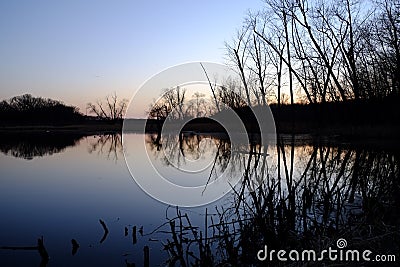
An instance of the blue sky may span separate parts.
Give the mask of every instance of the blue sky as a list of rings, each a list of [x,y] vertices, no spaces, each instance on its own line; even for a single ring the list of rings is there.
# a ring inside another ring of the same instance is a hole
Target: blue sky
[[[224,41],[231,41],[249,10],[260,10],[263,4],[261,0],[235,1],[182,1],[74,1],[0,1],[0,100],[24,93],[59,99],[68,104],[79,106],[84,113],[86,103],[101,98],[115,91],[121,97],[130,98],[135,90],[150,76],[170,66],[189,61],[210,61],[223,63],[225,55]]]

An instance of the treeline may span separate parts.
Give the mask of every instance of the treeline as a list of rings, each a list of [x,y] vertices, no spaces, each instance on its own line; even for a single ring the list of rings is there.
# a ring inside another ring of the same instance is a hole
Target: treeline
[[[150,119],[164,120],[167,118],[174,120],[178,120],[186,118],[210,117],[220,112],[227,107],[237,110],[248,106],[245,100],[233,89],[240,86],[234,80],[224,81],[225,85],[216,85],[211,87],[212,93],[212,97],[196,91],[193,95],[188,95],[186,89],[179,86],[164,90],[164,91],[160,96],[158,100],[151,104],[148,114]]]
[[[150,118],[161,120],[168,118],[179,119],[186,117],[210,117],[228,107],[238,110],[265,105],[272,105],[276,121],[291,121],[304,122],[311,121],[315,124],[332,123],[364,123],[372,124],[388,121],[395,121],[398,117],[397,101],[400,97],[400,0],[367,0],[363,1],[343,0],[271,0],[265,2],[263,10],[251,13],[247,16],[243,25],[232,42],[226,44],[229,61],[238,74],[238,78],[228,78],[222,81],[209,81],[211,91],[209,97],[199,93],[188,95],[185,89],[180,87],[166,89],[157,101],[151,105],[148,113]],[[212,78],[212,72],[207,76]]]
[[[343,0],[321,0],[317,1],[297,0],[271,0],[265,2],[263,10],[249,14],[233,42],[226,44],[230,60],[240,76],[242,86],[235,88],[235,92],[252,105],[261,105],[274,102],[278,104],[338,102],[352,100],[361,101],[396,96],[400,95],[400,0],[367,0],[363,1]]]
[[[84,120],[85,116],[79,112],[78,108],[73,106],[69,106],[59,101],[50,99],[49,98],[35,97],[29,94],[24,94],[24,95],[13,97],[8,100],[4,100],[0,102],[0,123],[4,125],[20,124],[23,123],[27,125],[38,124],[46,124],[59,125],[79,122]]]
[[[336,102],[332,102],[305,104],[291,104],[280,105],[274,104],[270,106],[274,117],[278,132],[318,133],[320,132],[327,133],[348,134],[352,135],[357,134],[365,134],[369,135],[380,134],[388,136],[397,135],[400,130],[400,110],[398,107],[400,96],[390,97],[381,99],[359,100],[351,100]],[[351,132],[356,128],[358,128],[357,132]]]

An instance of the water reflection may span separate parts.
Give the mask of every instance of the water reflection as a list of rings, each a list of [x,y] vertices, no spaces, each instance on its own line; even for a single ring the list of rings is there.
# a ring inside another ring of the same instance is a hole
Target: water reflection
[[[89,137],[85,134],[73,133],[53,133],[49,132],[41,133],[14,133],[12,134],[0,133],[0,151],[5,154],[24,159],[31,160],[36,157],[48,156],[65,151],[66,148],[78,145],[84,138]],[[122,159],[123,155],[122,140],[121,134],[105,134],[96,136],[90,140],[87,149],[89,153],[96,153],[99,155],[104,155],[109,159],[117,160]]]
[[[54,161],[38,162],[43,170],[31,169],[28,161],[14,166],[15,170],[26,169],[30,177],[26,178],[22,175],[8,175],[11,171],[2,173],[2,211],[5,215],[1,225],[2,247],[2,254],[18,245],[25,246],[31,240],[18,232],[42,233],[43,229],[50,229],[57,225],[57,233],[50,230],[45,231],[46,248],[50,256],[49,264],[66,261],[75,266],[89,262],[101,265],[103,260],[113,255],[109,265],[129,266],[150,261],[150,265],[158,263],[187,266],[232,266],[265,265],[256,258],[258,251],[266,245],[271,249],[313,249],[320,251],[330,246],[335,247],[336,239],[345,238],[352,249],[368,249],[377,254],[395,254],[399,252],[400,228],[400,181],[399,176],[400,152],[372,147],[347,145],[327,140],[294,136],[281,137],[276,147],[266,149],[254,141],[249,146],[237,144],[233,146],[225,136],[186,134],[159,137],[148,134],[146,138],[149,156],[160,162],[166,169],[189,164],[193,161],[210,161],[211,167],[205,181],[216,179],[222,171],[241,179],[230,195],[210,205],[196,209],[168,208],[165,213],[165,206],[149,199],[139,188],[133,188],[131,177],[125,177],[121,170],[125,170],[120,135],[106,135],[83,138],[79,136],[72,137],[42,138],[34,137],[2,139],[1,150],[4,154],[30,158],[64,151],[66,147],[76,145],[76,153],[69,157],[53,172]],[[162,245],[164,252],[159,252],[155,247],[155,243]],[[33,222],[26,231],[26,220],[21,218],[27,218]],[[32,262],[41,260],[35,253],[32,257]],[[50,215],[55,213],[62,218],[58,221]],[[20,214],[36,214],[31,217],[25,217]],[[56,243],[54,239],[60,240],[66,246]],[[106,157],[92,157],[97,153]],[[50,202],[59,203],[53,207]],[[135,135],[125,137],[134,139]]]
[[[29,160],[33,159],[35,157],[41,157],[62,152],[68,147],[77,145],[80,139],[84,138],[84,134],[54,133],[25,133],[14,133],[10,134],[4,133],[0,133],[0,151],[5,154],[24,159]]]
[[[168,263],[173,265],[177,263],[184,266],[192,263],[202,265],[238,265],[261,264],[256,258],[257,252],[266,245],[272,249],[313,249],[320,251],[334,245],[337,239],[344,238],[356,249],[368,249],[376,253],[394,254],[399,248],[394,242],[400,238],[399,222],[400,198],[398,193],[400,188],[399,165],[400,158],[398,153],[369,148],[327,143],[317,139],[280,138],[274,154],[268,155],[266,149],[254,142],[248,147],[230,147],[229,141],[210,136],[183,135],[175,138],[168,137],[163,141],[164,147],[154,146],[155,154],[161,155],[160,160],[167,161],[162,149],[170,150],[167,165],[184,164],[186,157],[196,157],[208,149],[199,145],[204,138],[212,138],[218,145],[213,164],[222,171],[230,158],[221,156],[233,153],[230,175],[242,177],[241,182],[233,189],[233,193],[223,205],[217,204],[211,214],[205,214],[205,222],[201,230],[192,224],[188,215],[179,209],[175,211],[175,216],[163,230],[169,232],[170,236],[165,247],[170,256]]]
[[[161,139],[158,134],[148,134],[146,137],[146,141],[150,152],[153,152],[153,157],[161,161],[166,166],[175,166],[179,168],[183,167],[185,165],[195,162],[199,165],[203,164],[202,159],[206,165],[211,162],[212,166],[211,176],[217,177],[217,175],[225,170],[229,162],[229,159],[231,155],[231,144],[229,139],[225,138],[225,136],[205,135],[185,134],[183,133],[178,136],[174,135],[166,135]]]
[[[105,155],[108,159],[112,159],[116,161],[123,158],[123,152],[122,139],[121,134],[104,134],[106,135],[101,135],[97,137],[94,141],[90,142],[89,145],[88,152],[91,153],[96,153],[100,155]]]

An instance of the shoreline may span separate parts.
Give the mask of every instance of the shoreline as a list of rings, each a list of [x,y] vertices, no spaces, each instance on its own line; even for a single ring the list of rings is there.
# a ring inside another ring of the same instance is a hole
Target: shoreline
[[[400,143],[398,137],[400,133],[400,126],[394,125],[355,125],[351,126],[343,125],[334,125],[331,127],[318,128],[307,125],[281,123],[277,128],[277,135],[279,140],[289,143],[294,140],[297,143],[306,143],[311,144],[316,142],[325,144],[333,142],[343,144],[341,145],[361,146],[365,145],[383,147],[390,149],[400,149]],[[49,135],[53,136],[74,135],[86,136],[103,135],[122,134],[122,124],[92,123],[88,124],[60,125],[26,125],[20,126],[16,125],[10,126],[0,126],[0,136],[7,137],[12,136],[15,138],[26,135],[43,136]],[[211,136],[225,134],[222,130],[221,126],[202,122],[204,123],[194,123],[185,125],[183,132],[190,135],[209,135]],[[157,122],[151,120],[146,129],[145,134],[157,134]],[[144,128],[143,124],[146,120],[136,120],[136,127],[128,132],[135,133],[142,133]]]
[[[278,122],[276,125],[276,134],[293,135],[331,136],[336,136],[344,138],[357,138],[361,137],[366,138],[397,138],[400,134],[400,125],[376,124],[378,125],[331,125],[319,126],[315,124]],[[108,133],[122,133],[123,129],[123,124],[93,123],[77,123],[79,124],[61,125],[18,125],[0,126],[0,133],[66,133],[80,133],[85,134]],[[186,124],[181,130],[185,132],[201,133],[226,133],[224,128],[220,124],[211,122],[197,122]],[[124,129],[128,132],[142,133],[144,128],[146,133],[157,133],[160,126],[159,122],[149,120],[144,127],[145,120],[137,120],[133,119],[129,127]],[[257,134],[258,127],[250,124],[245,124],[248,133]]]

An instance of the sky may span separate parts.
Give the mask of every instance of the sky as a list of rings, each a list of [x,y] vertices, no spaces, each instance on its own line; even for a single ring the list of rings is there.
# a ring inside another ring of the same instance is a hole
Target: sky
[[[214,1],[210,0],[194,1],[175,0],[165,1],[111,1],[89,0],[82,1],[74,0],[64,1],[16,0],[14,1],[0,1],[0,99],[2,100],[25,93],[60,100],[69,105],[77,106],[84,114],[87,102],[93,102],[115,92],[121,98],[130,99],[141,84],[153,75],[168,67],[185,62],[197,61],[226,62],[225,41],[231,42],[248,12],[262,9],[263,4],[262,0],[226,0]]]

